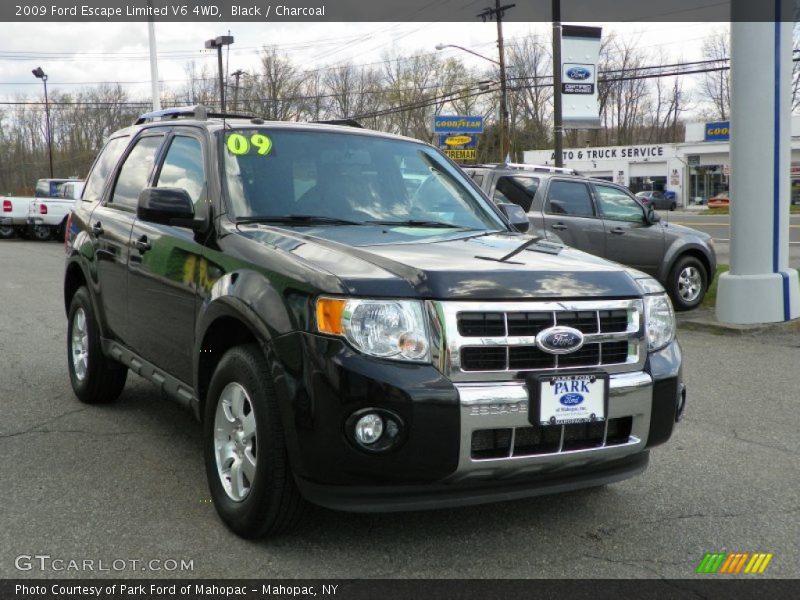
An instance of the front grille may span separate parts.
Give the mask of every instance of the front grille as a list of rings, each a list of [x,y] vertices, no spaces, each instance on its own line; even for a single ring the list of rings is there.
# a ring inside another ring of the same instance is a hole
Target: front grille
[[[629,344],[627,340],[585,344],[579,351],[558,356],[544,352],[536,346],[470,346],[461,348],[461,369],[468,372],[509,370],[520,371],[574,367],[592,367],[625,363],[629,355]]]
[[[494,378],[514,378],[519,371],[528,371],[602,367],[609,372],[631,371],[642,367],[645,357],[641,326],[643,313],[641,300],[611,300],[607,301],[542,302],[439,302],[440,314],[444,316],[443,329],[446,353],[438,356],[442,371],[454,379],[468,380],[475,373],[497,373]],[[544,330],[556,326],[576,328],[584,335],[584,344],[578,351],[557,355],[541,350],[535,343],[536,337]]]
[[[554,454],[563,452],[621,445],[629,442],[633,421],[632,416],[608,419],[607,428],[605,422],[549,426],[536,426],[513,428],[489,429],[473,431],[471,443],[471,459],[480,460]]]

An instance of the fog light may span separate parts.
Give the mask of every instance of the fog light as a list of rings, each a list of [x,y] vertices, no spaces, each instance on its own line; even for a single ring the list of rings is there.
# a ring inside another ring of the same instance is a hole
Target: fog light
[[[384,426],[384,422],[381,416],[375,413],[368,413],[359,419],[355,425],[355,435],[357,442],[365,446],[370,446],[379,440],[383,434]]]

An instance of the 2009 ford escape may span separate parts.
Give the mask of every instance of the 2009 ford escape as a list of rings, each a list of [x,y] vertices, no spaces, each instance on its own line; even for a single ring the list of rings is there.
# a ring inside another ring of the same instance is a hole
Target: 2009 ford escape
[[[659,283],[644,274],[516,231],[528,225],[515,206],[494,206],[458,168],[433,147],[411,139],[337,125],[283,123],[208,115],[202,107],[154,112],[111,137],[96,160],[68,228],[64,293],[68,319],[68,371],[75,394],[87,404],[117,399],[131,370],[191,407],[202,423],[205,463],[212,497],[219,515],[233,531],[251,538],[289,529],[307,501],[336,509],[359,511],[417,510],[518,498],[620,481],[646,469],[650,448],[667,441],[684,407],[685,395],[672,306]]]

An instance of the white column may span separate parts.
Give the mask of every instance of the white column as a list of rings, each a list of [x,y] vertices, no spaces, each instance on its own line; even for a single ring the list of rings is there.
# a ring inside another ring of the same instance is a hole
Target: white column
[[[788,267],[789,235],[791,110],[792,22],[781,23],[776,16],[776,22],[731,22],[731,201],[730,272],[720,276],[717,295],[716,314],[719,321],[743,324],[787,321],[800,317],[800,287],[797,271]],[[782,0],[765,0],[777,14]],[[733,0],[734,5],[751,0]]]
[[[148,21],[148,31],[150,55],[151,89],[153,108],[154,111],[161,110],[158,73],[157,60],[157,52],[154,22],[151,17]]]

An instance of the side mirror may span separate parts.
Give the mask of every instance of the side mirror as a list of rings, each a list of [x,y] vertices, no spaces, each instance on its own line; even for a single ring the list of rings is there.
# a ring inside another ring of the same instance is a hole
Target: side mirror
[[[661,221],[661,217],[656,213],[651,204],[646,209],[646,215],[645,219],[647,224],[652,225],[657,223]]]
[[[523,232],[527,232],[530,226],[530,224],[526,212],[518,205],[510,203],[500,203],[496,204],[506,217],[512,226],[518,231]]]
[[[180,188],[145,188],[139,195],[137,210],[137,218],[143,221],[160,224],[195,228],[194,213],[194,205],[187,191]]]

